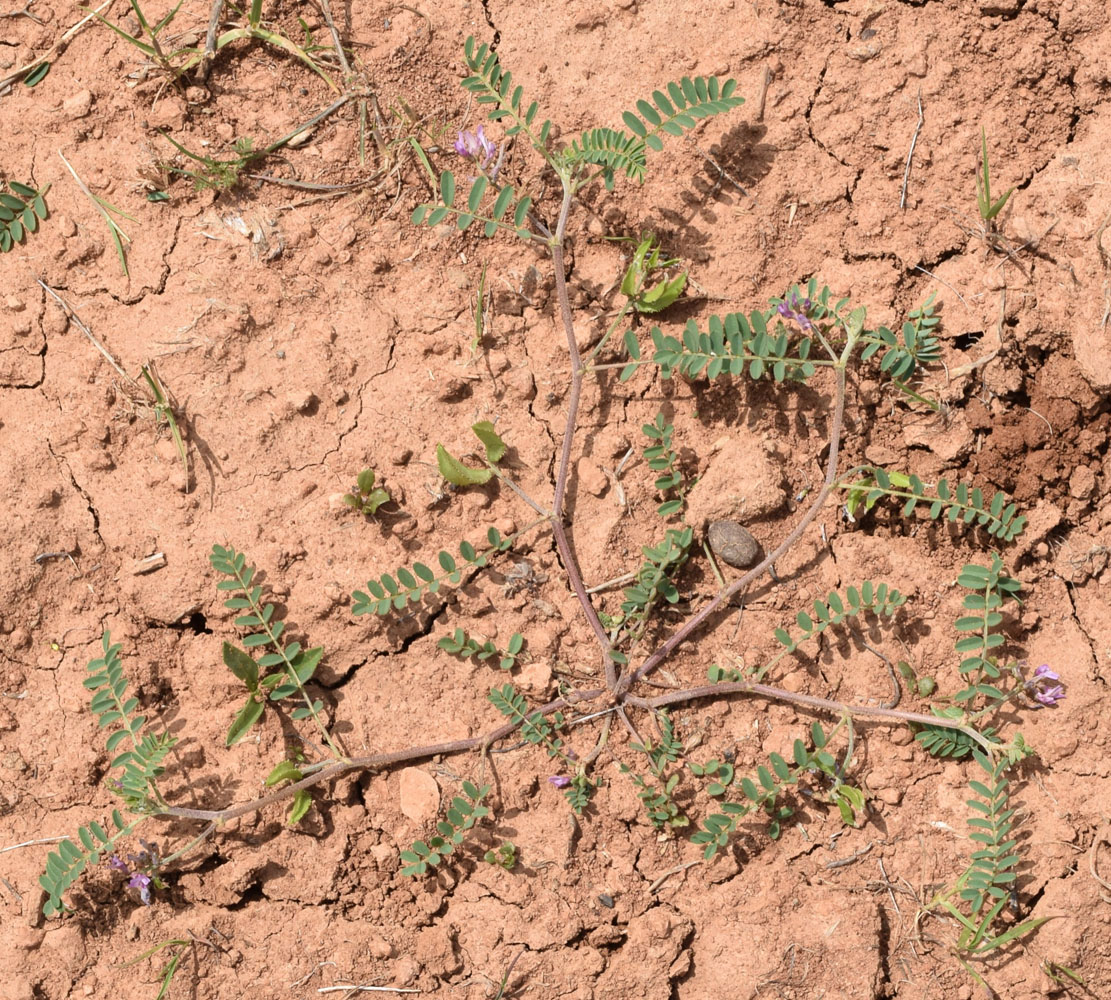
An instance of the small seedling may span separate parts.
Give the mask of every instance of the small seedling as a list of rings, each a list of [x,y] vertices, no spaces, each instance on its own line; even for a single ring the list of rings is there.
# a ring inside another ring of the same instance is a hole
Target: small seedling
[[[665,494],[670,490],[676,490],[678,495],[664,501],[656,510],[662,518],[681,511],[684,505],[686,494],[694,484],[684,482],[682,472],[678,466],[678,455],[672,448],[674,428],[660,411],[653,424],[643,425],[642,430],[647,437],[658,443],[644,449],[643,455],[650,469],[660,474],[653,485],[658,491]]]
[[[517,851],[513,842],[505,841],[495,850],[490,850],[485,853],[484,860],[488,863],[510,871],[514,868],[517,862]]]
[[[161,980],[160,989],[153,1000],[162,1000],[167,994],[174,977],[178,970],[182,958],[191,947],[197,952],[197,939],[168,939],[160,942],[129,961],[120,964],[118,968],[129,968],[142,962],[167,949],[171,949],[169,960],[161,973]]]
[[[182,89],[181,76],[186,71],[182,57],[190,55],[194,50],[189,48],[165,50],[159,40],[159,36],[171,23],[177,14],[182,4],[181,0],[155,25],[150,24],[137,0],[130,0],[131,7],[141,30],[140,35],[132,35],[96,11],[86,7],[82,7],[118,35],[145,55],[166,75],[168,81]]]
[[[673,799],[673,794],[682,776],[677,772],[665,777],[668,768],[677,762],[684,748],[674,733],[674,724],[666,710],[662,710],[656,715],[661,737],[658,743],[648,739],[642,744],[633,741],[629,747],[647,756],[650,770],[657,783],[651,784],[625,764],[620,765],[621,771],[629,776],[636,787],[638,797],[644,805],[652,824],[658,829],[687,827],[690,821]]]
[[[136,0],[130,0],[132,9],[141,28],[141,34],[133,35],[93,10],[89,12],[154,63],[166,75],[168,82],[179,86],[183,76],[201,65],[204,58],[202,50],[194,46],[166,51],[158,38],[170,24],[181,6],[180,2],[161,20],[152,26]],[[278,48],[297,59],[319,76],[334,92],[340,90],[320,65],[305,48],[262,24],[262,0],[252,0],[245,24],[235,25],[214,37],[216,52],[240,40],[257,40]],[[311,45],[311,37],[307,37],[305,41]]]
[[[0,192],[0,253],[6,253],[23,240],[26,233],[33,233],[37,230],[39,222],[47,219],[48,212],[44,197],[49,188],[49,183],[39,191],[30,185],[9,181],[7,185],[8,193]]]
[[[484,446],[486,459],[486,469],[477,469],[466,465],[452,455],[441,445],[437,444],[436,452],[439,471],[445,480],[455,486],[461,487],[485,484],[496,475],[501,476],[496,464],[505,456],[507,445],[497,433],[491,421],[481,421],[471,426],[472,430]]]
[[[991,195],[989,162],[986,138],[986,133],[982,127],[981,133],[982,141],[982,157],[976,180],[978,209],[982,220],[986,223],[992,222],[1001,211],[1015,189],[1010,187],[998,200],[993,201]]]
[[[154,399],[153,408],[156,421],[163,420],[168,426],[183,466],[184,476],[184,491],[188,493],[190,471],[187,449],[176,418],[173,407],[169,400],[169,394],[154,368],[153,362],[149,362],[141,368],[141,374],[148,386]]]
[[[243,647],[253,649],[269,646],[271,650],[256,661],[249,653],[227,642],[223,643],[223,659],[226,666],[248,689],[248,697],[228,732],[226,742],[229,747],[240,741],[261,717],[267,700],[276,702],[297,695],[305,703],[291,712],[294,720],[312,718],[336,759],[343,758],[321,716],[323,704],[320,698],[312,699],[305,688],[315,672],[323,656],[323,647],[303,649],[300,642],[285,643],[282,639],[285,623],[275,616],[275,605],[263,601],[263,587],[254,583],[256,568],[247,564],[245,555],[230,547],[214,545],[210,558],[211,567],[226,578],[218,582],[216,589],[236,595],[224,600],[225,607],[242,613],[234,621],[238,627],[255,630],[243,638]],[[260,669],[281,668],[260,678]]]
[[[653,234],[649,234],[638,244],[620,287],[621,293],[630,299],[634,309],[641,313],[659,313],[671,306],[683,292],[687,281],[687,272],[683,271],[671,277],[665,277],[649,287],[648,283],[656,272],[670,270],[679,262],[678,258],[663,259],[660,247]]]
[[[473,307],[474,335],[470,344],[470,354],[472,361],[477,355],[486,333],[487,294],[486,290],[487,266],[484,265],[481,273]]]
[[[490,814],[489,808],[480,804],[492,788],[489,784],[478,787],[468,781],[463,781],[463,789],[465,797],[454,797],[445,819],[436,824],[437,834],[427,841],[419,840],[413,842],[410,850],[400,851],[400,858],[407,864],[401,870],[402,875],[417,876],[426,874],[429,869],[437,866],[463,843],[465,833],[474,827],[477,822]]]
[[[473,657],[482,662],[496,657],[501,670],[510,670],[515,666],[524,646],[524,637],[517,632],[512,635],[505,651],[501,651],[489,640],[480,644],[461,628],[455,628],[453,635],[441,637],[436,644],[440,649],[464,659]]]
[[[125,248],[125,244],[130,245],[131,239],[113,217],[113,214],[133,222],[138,221],[109,202],[92,192],[59,150],[58,154],[62,161],[82,192],[92,203],[104,220],[115,248],[122,269],[125,276],[129,275]]]
[[[374,516],[381,506],[390,502],[392,498],[384,488],[375,486],[375,474],[372,469],[366,468],[358,475],[356,484],[352,492],[344,495],[343,502],[365,516]]]

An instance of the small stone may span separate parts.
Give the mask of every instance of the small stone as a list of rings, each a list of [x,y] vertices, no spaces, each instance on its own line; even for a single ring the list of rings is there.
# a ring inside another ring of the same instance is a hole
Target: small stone
[[[6,296],[4,300],[6,309],[12,312],[22,312],[25,308],[25,302],[16,296],[10,294]]]
[[[1084,499],[1090,496],[1095,487],[1095,475],[1089,467],[1081,465],[1077,467],[1072,474],[1069,481],[1070,494],[1077,499]]]
[[[760,556],[761,546],[748,530],[734,521],[716,521],[709,524],[708,539],[712,550],[720,559],[730,566],[743,569],[752,566]]]
[[[332,257],[328,248],[322,244],[318,244],[310,250],[306,258],[306,262],[310,270],[316,271],[323,270],[327,265],[331,263]]]
[[[379,844],[371,847],[370,854],[374,858],[376,867],[379,872],[390,873],[397,871],[400,866],[399,852],[389,844]]]
[[[688,494],[687,521],[700,531],[714,521],[743,519],[749,522],[769,517],[783,509],[789,498],[784,486],[783,462],[767,452],[761,441],[751,432],[738,430],[735,435],[720,443],[703,474]]]
[[[526,691],[533,693],[538,693],[547,690],[551,682],[552,674],[550,665],[544,662],[537,662],[530,663],[523,667],[517,680],[520,687]]]
[[[394,952],[393,946],[387,941],[379,935],[371,935],[367,941],[367,948],[372,957],[380,960],[389,958],[393,956]]]
[[[412,984],[420,973],[422,967],[412,958],[403,954],[395,963],[392,980],[393,984],[403,987]]]
[[[906,68],[909,75],[919,78],[925,77],[928,70],[928,66],[926,56],[924,52],[918,52],[907,64]]]
[[[309,411],[318,401],[316,396],[312,392],[305,389],[300,389],[288,394],[287,400],[295,411],[303,414]]]
[[[92,94],[88,89],[84,89],[66,99],[63,103],[63,111],[68,119],[81,119],[89,114],[93,100]]]
[[[470,396],[473,389],[467,380],[459,378],[450,378],[441,383],[436,395],[437,400],[444,402],[457,402]]]
[[[44,940],[45,931],[40,928],[36,928],[26,925],[21,926],[16,925],[10,930],[9,944],[17,950],[30,951],[38,949]]]
[[[77,227],[72,218],[65,214],[61,214],[56,217],[56,223],[58,230],[64,238],[70,238],[76,235],[77,231]]]
[[[438,814],[440,798],[440,790],[434,778],[426,772],[418,768],[410,767],[402,770],[399,775],[399,788],[400,808],[403,814],[414,823],[421,825],[432,822]]]
[[[586,491],[596,497],[602,497],[608,489],[609,483],[607,478],[597,463],[590,459],[584,458],[579,461],[577,466],[579,482]]]

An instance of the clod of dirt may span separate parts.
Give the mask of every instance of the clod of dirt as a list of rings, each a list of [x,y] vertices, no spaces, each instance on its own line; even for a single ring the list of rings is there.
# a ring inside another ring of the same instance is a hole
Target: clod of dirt
[[[758,559],[761,549],[760,545],[748,530],[734,521],[716,521],[710,524],[708,531],[709,544],[715,555],[730,566],[743,569],[752,566]]]
[[[904,441],[907,447],[923,447],[928,449],[945,463],[954,463],[971,452],[974,442],[974,436],[964,415],[959,413],[948,415],[936,415],[926,420],[909,423],[903,428]]]
[[[435,779],[421,769],[409,767],[402,770],[399,775],[399,789],[400,809],[405,816],[416,824],[424,824],[435,819],[439,809],[440,791]]]
[[[688,522],[701,530],[713,521],[763,519],[779,511],[786,505],[787,497],[782,470],[755,435],[743,431],[719,443],[705,472],[688,494]]]

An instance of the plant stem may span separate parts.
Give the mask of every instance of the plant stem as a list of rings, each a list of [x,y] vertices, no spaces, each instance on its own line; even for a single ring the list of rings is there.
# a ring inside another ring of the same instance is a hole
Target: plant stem
[[[783,542],[755,567],[723,590],[645,660],[635,672],[625,674],[615,693],[618,697],[623,695],[632,683],[642,678],[655,669],[712,614],[733,596],[766,571],[780,557],[790,549],[817,515],[835,486],[845,399],[845,369],[843,362],[836,367],[836,391],[829,445],[829,459],[825,481],[814,502],[800,521]]]
[[[654,710],[673,704],[730,693],[755,694],[765,698],[787,702],[841,716],[870,716],[957,730],[976,740],[991,755],[995,748],[977,731],[959,721],[889,708],[853,705],[794,692],[748,681],[738,681],[713,684],[672,692],[649,699],[626,695],[624,704]]]
[[[616,667],[608,655],[612,647],[608,636],[588,595],[563,522],[563,503],[568,482],[570,458],[579,408],[584,371],[576,341],[571,309],[566,283],[562,243],[574,190],[565,178],[563,199],[556,231],[549,243],[552,259],[557,297],[572,367],[567,417],[555,483],[552,520],[553,532],[559,553],[573,590],[602,649],[607,688],[613,691],[617,682]]]
[[[204,821],[213,824],[213,830],[232,820],[255,812],[323,782],[339,777],[352,770],[379,770],[410,761],[440,755],[479,749],[504,739],[519,728],[521,722],[509,722],[488,735],[390,752],[340,760],[301,780],[278,789],[260,798],[221,810],[209,810],[170,806],[151,815]],[[570,707],[574,704],[594,700],[606,693],[604,689],[595,689],[559,698],[533,711],[545,716]],[[205,831],[205,837],[213,831]]]

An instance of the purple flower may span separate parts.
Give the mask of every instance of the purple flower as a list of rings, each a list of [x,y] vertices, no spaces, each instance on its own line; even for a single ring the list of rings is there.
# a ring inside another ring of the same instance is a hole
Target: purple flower
[[[1041,688],[1034,693],[1034,698],[1043,705],[1052,706],[1059,700],[1065,696],[1063,685],[1055,685],[1050,687]]]
[[[565,788],[571,785],[571,778],[564,776],[548,776],[548,782],[557,788]]]
[[[157,845],[148,842],[140,838],[139,842],[142,849],[138,854],[131,853],[127,855],[128,859],[137,867],[148,867],[157,868],[160,864],[161,860],[159,856]]]
[[[1031,693],[1033,698],[1042,705],[1053,706],[1066,695],[1063,685],[1050,683],[1060,680],[1059,674],[1049,668],[1049,664],[1042,664],[1035,669],[1032,677],[1024,683],[1026,690]]]
[[[113,855],[108,862],[109,866],[112,870],[128,873],[129,869],[126,863],[117,856]]]
[[[808,332],[814,330],[814,325],[807,314],[812,305],[810,298],[800,298],[797,292],[792,292],[776,306],[776,312],[784,319],[795,322],[801,329]]]
[[[454,148],[459,155],[467,159],[472,159],[483,169],[489,166],[497,152],[497,147],[495,143],[484,136],[484,127],[479,125],[476,132],[462,131],[458,133],[458,137],[454,144]]]
[[[128,883],[130,887],[139,889],[141,899],[144,904],[149,906],[151,903],[151,894],[150,890],[151,880],[150,876],[142,873],[134,873],[131,877]]]

